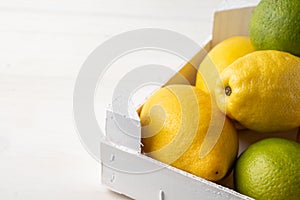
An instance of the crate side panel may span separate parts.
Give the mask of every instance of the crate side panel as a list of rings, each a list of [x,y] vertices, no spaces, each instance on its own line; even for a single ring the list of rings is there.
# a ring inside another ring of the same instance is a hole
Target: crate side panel
[[[187,175],[183,172],[178,172],[182,170],[175,169],[166,165],[162,165],[157,162],[142,155],[129,153],[123,150],[121,150],[108,143],[101,143],[102,165],[102,182],[111,189],[135,199],[147,200],[158,199],[171,199],[175,200],[186,199],[215,199],[220,200],[237,199],[239,200],[244,199],[252,199],[250,198],[218,185],[200,178],[193,178],[192,175]]]
[[[132,119],[127,116],[121,115],[109,110],[107,110],[106,115],[106,139],[118,145],[128,148],[137,152],[141,152],[141,131],[140,122],[137,120]]]
[[[245,7],[247,8],[243,8],[228,10],[219,11],[215,12],[214,17],[213,33],[212,46],[214,46],[225,39],[226,39],[233,36],[247,36],[248,34],[248,26],[250,19],[252,13],[255,7]]]
[[[211,48],[211,38],[209,38],[202,46],[202,47],[194,57],[186,63],[183,66],[179,71],[177,74],[176,74],[171,78],[169,80],[165,85],[178,84],[186,84],[195,85],[196,75],[198,68],[201,62],[207,54]]]

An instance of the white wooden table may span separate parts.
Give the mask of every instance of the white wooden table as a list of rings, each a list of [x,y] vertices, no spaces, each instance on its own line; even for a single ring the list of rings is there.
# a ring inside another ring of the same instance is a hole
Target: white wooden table
[[[1,0],[0,5],[0,138],[0,199],[7,200],[14,199],[30,200],[51,199],[62,200],[73,199],[127,199],[126,197],[113,193],[100,184],[100,166],[85,150],[81,144],[75,129],[72,110],[72,98],[75,79],[82,64],[91,51],[103,42],[114,35],[134,29],[147,27],[164,28],[179,32],[189,37],[199,43],[208,37],[211,32],[212,15],[214,10],[221,0],[204,1],[200,0],[162,0],[130,0],[126,1],[118,0],[32,0],[28,1],[20,0],[13,0],[7,1]],[[103,129],[103,118],[99,117],[99,123]]]

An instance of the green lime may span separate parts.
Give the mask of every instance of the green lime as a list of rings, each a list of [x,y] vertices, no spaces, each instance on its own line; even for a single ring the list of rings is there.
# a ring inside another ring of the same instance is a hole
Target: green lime
[[[277,138],[269,138],[260,141],[249,146],[242,154],[237,161],[234,176],[236,189],[241,193],[259,200],[259,199],[286,200],[286,199],[295,200],[300,198],[300,144],[289,140]]]
[[[252,14],[250,21],[249,31],[250,37],[254,47],[259,50],[276,50],[285,51],[295,55],[300,56],[300,0],[262,0],[257,6]]]

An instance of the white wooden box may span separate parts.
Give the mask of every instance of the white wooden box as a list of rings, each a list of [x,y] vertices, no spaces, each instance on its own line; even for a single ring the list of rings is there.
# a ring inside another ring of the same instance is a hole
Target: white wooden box
[[[102,183],[112,190],[125,195],[134,199],[151,200],[170,200],[193,199],[252,199],[229,188],[232,187],[232,175],[223,182],[227,187],[208,181],[198,177],[160,162],[141,154],[140,144],[141,130],[139,127],[139,121],[127,118],[119,115],[111,111],[107,111],[106,124],[106,140],[101,142],[101,159]],[[245,5],[238,8],[234,8],[227,4],[222,9],[215,12],[214,17],[213,33],[209,40],[203,47],[190,61],[194,66],[199,66],[207,51],[226,38],[236,35],[248,35],[248,22],[254,7]],[[256,134],[250,131],[239,131],[240,147],[239,154],[250,144],[263,138],[272,136],[283,137],[294,140],[297,140],[297,130],[294,130],[289,133],[260,134]],[[187,63],[178,71],[183,75],[193,84],[195,82],[196,70]],[[124,125],[133,121],[137,124],[136,128],[132,130],[133,137],[122,133],[118,126],[115,122],[116,118]],[[169,82],[176,83],[178,79],[176,75],[171,77]]]

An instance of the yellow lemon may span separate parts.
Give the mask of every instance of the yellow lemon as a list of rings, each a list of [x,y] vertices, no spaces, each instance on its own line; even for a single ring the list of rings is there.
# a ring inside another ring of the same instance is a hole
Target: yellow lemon
[[[199,67],[196,79],[196,87],[203,90],[207,92],[211,90],[213,95],[214,93],[215,84],[219,76],[219,74],[228,66],[237,59],[245,55],[254,51],[254,47],[252,45],[249,37],[245,36],[234,36],[223,41],[214,47],[203,60]]]
[[[287,53],[274,50],[265,50],[251,53],[237,60],[233,63],[221,73],[221,79],[218,83],[215,89],[217,102],[221,110],[227,114],[231,118],[236,120],[244,126],[250,129],[261,132],[266,132],[283,131],[295,128],[300,125],[300,73],[300,58]]]
[[[236,131],[228,118],[217,108],[216,104],[212,102],[209,94],[202,91],[193,86],[187,85],[171,85],[160,89],[149,98],[143,106],[140,116],[142,127],[142,150],[146,155],[203,178],[214,181],[222,179],[229,171],[236,157],[238,149],[238,140]]]

